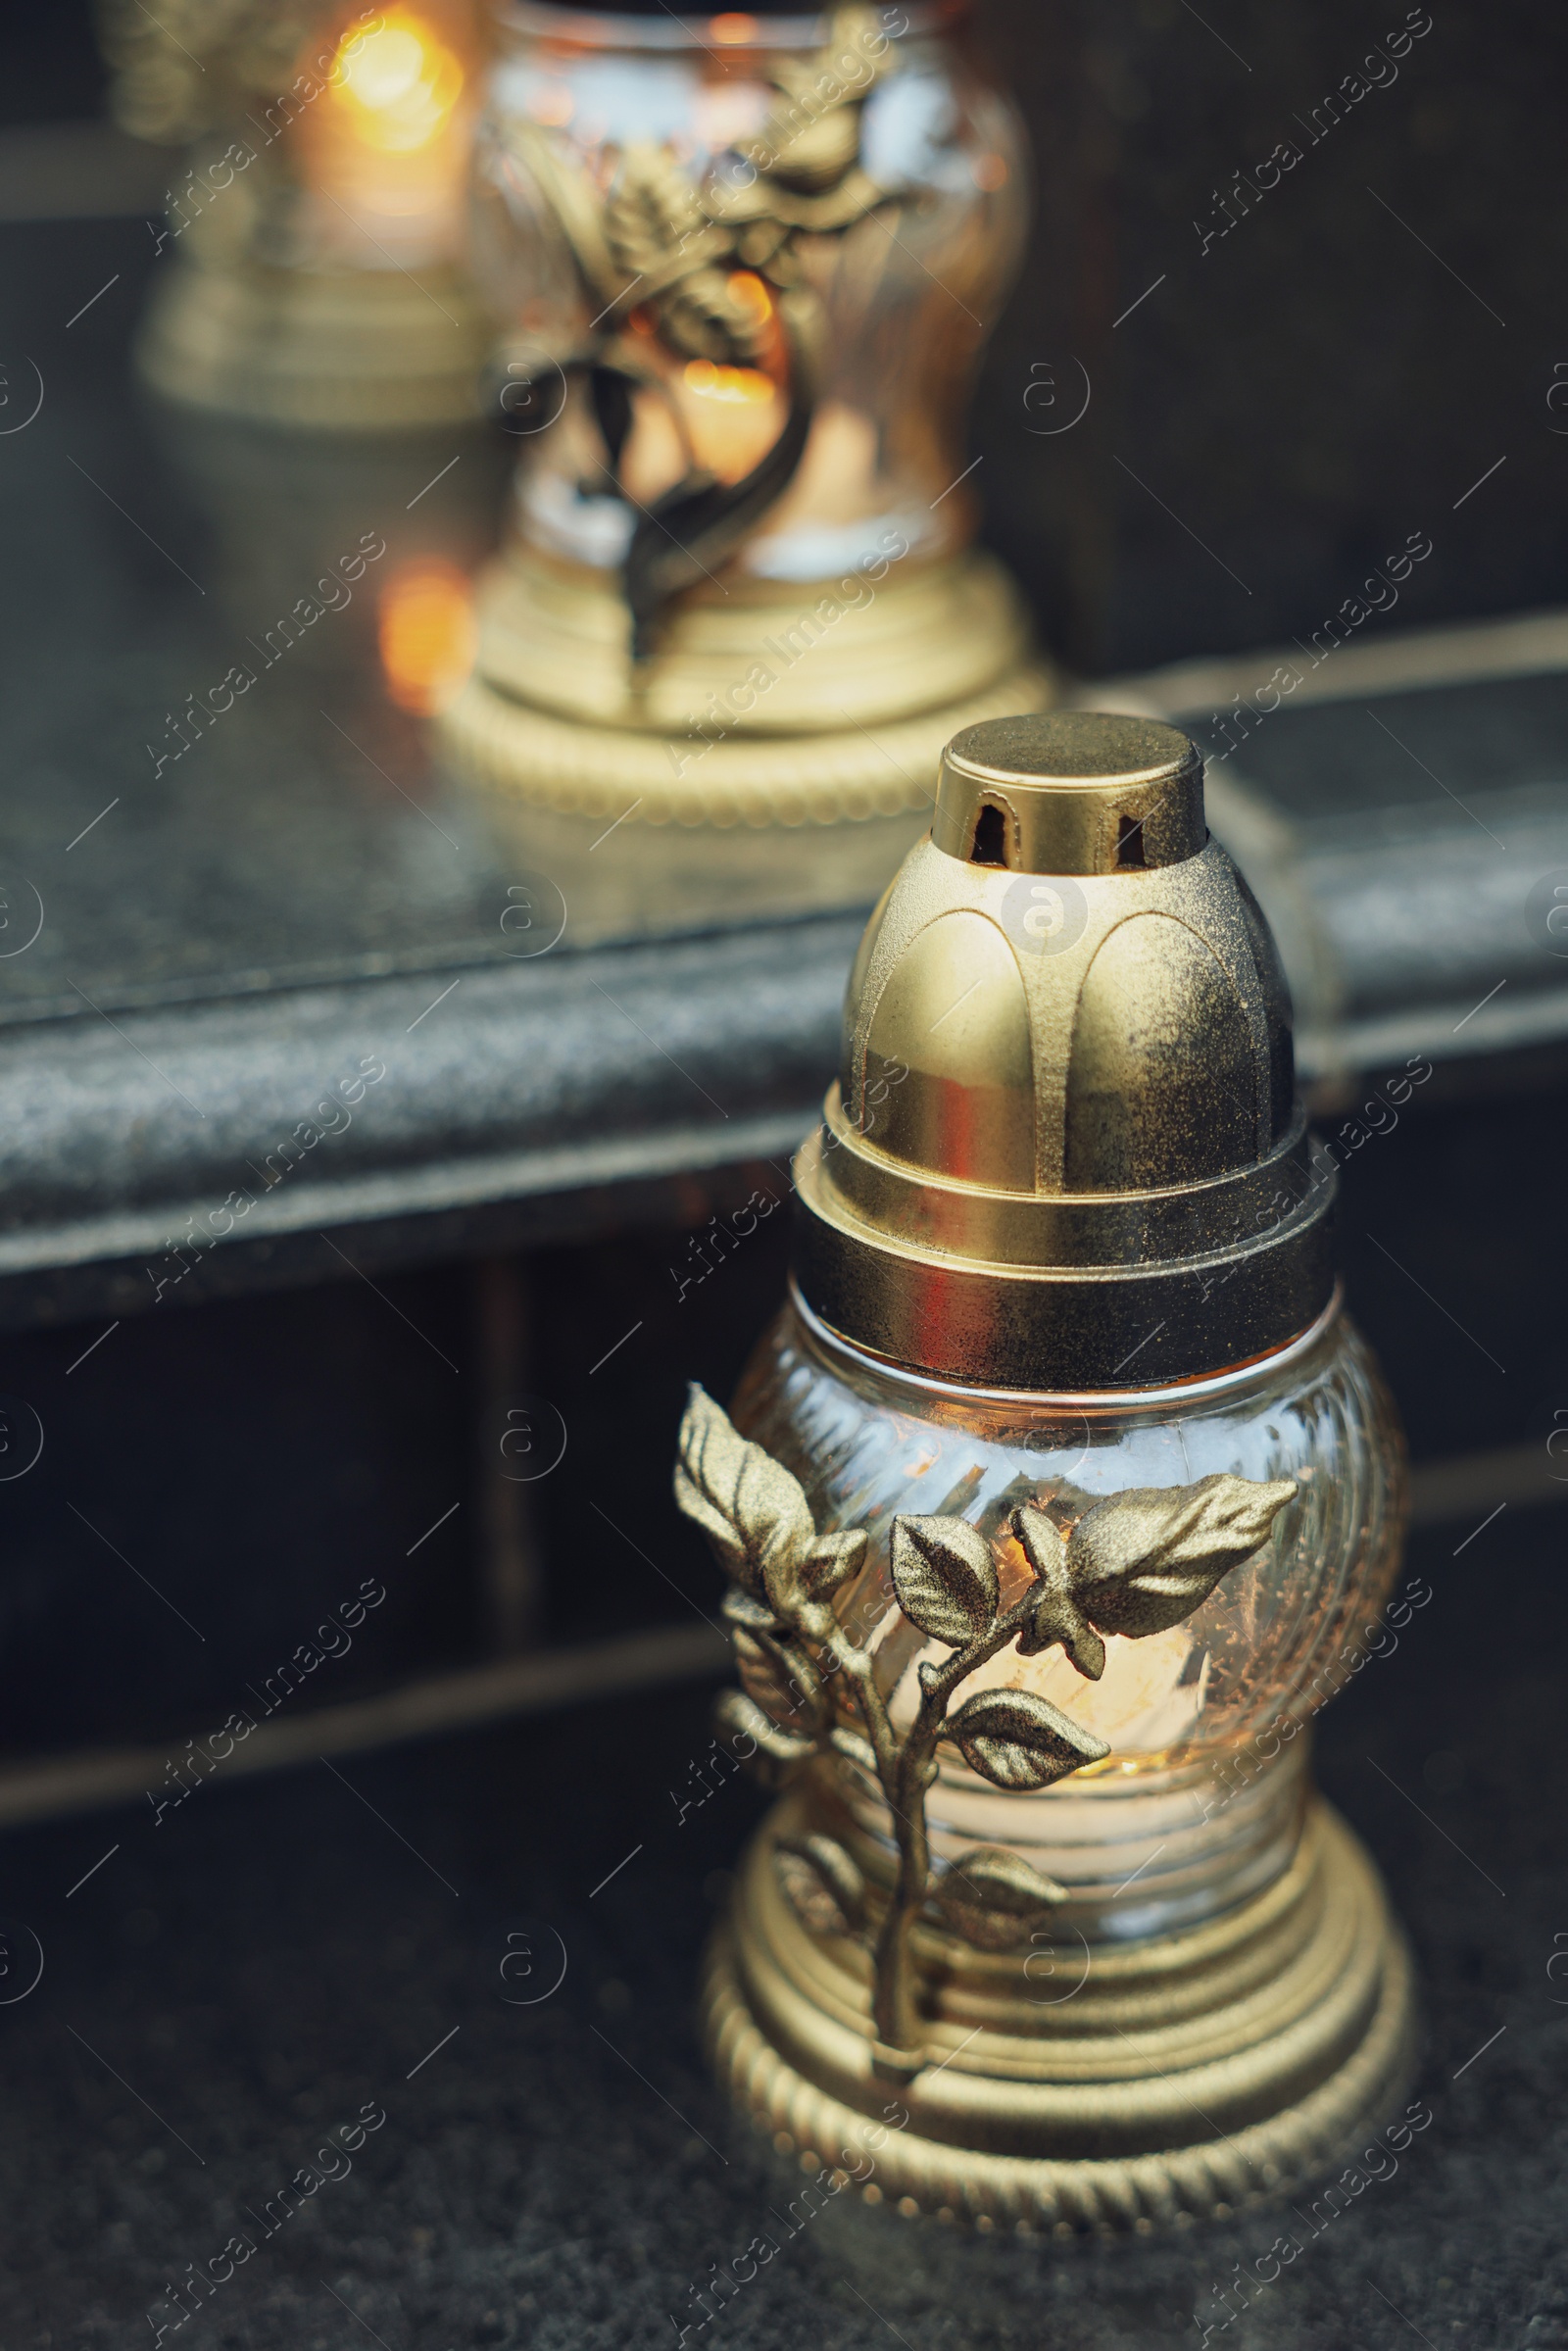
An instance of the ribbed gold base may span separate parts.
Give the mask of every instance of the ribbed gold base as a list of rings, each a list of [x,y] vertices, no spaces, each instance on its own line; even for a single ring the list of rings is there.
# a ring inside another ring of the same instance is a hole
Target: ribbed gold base
[[[418,283],[401,270],[312,271],[244,266],[222,268],[181,260],[156,285],[139,335],[136,357],[143,378],[167,398],[246,419],[322,430],[386,431],[468,420],[480,414],[479,376],[488,347],[488,327],[465,282],[447,266],[420,270]]]
[[[753,1840],[731,1917],[715,1935],[705,1972],[704,2022],[716,2068],[731,2096],[783,2150],[808,2152],[863,2180],[862,2194],[905,2211],[1027,2231],[1142,2229],[1229,2212],[1281,2195],[1348,2157],[1360,2135],[1388,2119],[1412,2070],[1416,2020],[1409,1957],[1372,1863],[1344,1824],[1318,1799],[1292,1869],[1264,1893],[1194,1932],[1120,1948],[1062,1949],[1031,1986],[1021,1955],[979,1953],[933,1931],[919,1936],[933,2062],[906,2082],[874,2070],[866,1960],[855,1943],[810,1935],[784,1899],[773,1875],[772,1846],[794,1809],[786,1798]],[[866,2180],[867,2117],[884,2131]]]
[[[985,695],[870,731],[845,729],[781,738],[740,739],[718,747],[689,781],[676,776],[673,759],[691,751],[691,742],[568,721],[514,702],[475,677],[442,715],[438,729],[443,748],[460,773],[520,803],[597,818],[619,817],[636,802],[630,821],[655,824],[772,827],[854,821],[929,806],[937,759],[951,735],[982,718],[1040,707],[1049,695],[1042,671],[1031,664],[1012,673]]]
[[[1054,678],[1030,648],[1026,618],[1014,586],[993,559],[974,552],[870,582],[790,584],[735,579],[732,588],[686,599],[671,615],[657,659],[635,673],[629,661],[627,610],[613,584],[518,546],[494,566],[479,592],[479,648],[475,673],[437,722],[441,747],[454,769],[514,804],[637,824],[768,827],[858,821],[931,807],[938,757],[953,733],[985,717],[1042,709],[1054,699]]]

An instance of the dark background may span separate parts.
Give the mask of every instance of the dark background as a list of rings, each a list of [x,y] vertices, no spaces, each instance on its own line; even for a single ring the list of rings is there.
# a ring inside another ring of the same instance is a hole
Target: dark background
[[[1567,24],[1548,6],[1433,4],[1431,31],[1415,41],[1392,87],[1373,90],[1314,147],[1300,122],[1407,13],[1351,0],[1274,8],[1261,0],[1217,0],[1199,16],[1181,0],[1106,0],[1075,8],[991,0],[978,19],[1028,122],[1037,161],[1037,222],[1023,277],[993,346],[975,424],[996,542],[1020,570],[1054,640],[1090,671],[1140,666],[1201,651],[1306,637],[1381,558],[1425,529],[1438,551],[1400,611],[1401,623],[1486,613],[1560,601],[1568,580],[1560,516],[1568,455],[1545,404],[1555,362],[1567,358],[1568,191],[1557,164]],[[1034,362],[1053,362],[1067,416],[1073,355],[1087,367],[1095,392],[1083,423],[1056,438],[1029,438],[1022,399]],[[1303,159],[1228,235],[1203,249],[1193,220],[1213,221],[1216,194],[1292,137]],[[1455,503],[1500,456],[1507,465],[1455,514]],[[1118,327],[1112,323],[1162,274],[1161,285]]]
[[[971,432],[990,537],[1023,578],[1051,641],[1081,668],[1097,673],[1307,635],[1376,563],[1419,529],[1437,546],[1400,604],[1400,625],[1541,606],[1567,594],[1568,409],[1547,410],[1554,366],[1568,367],[1568,181],[1562,170],[1561,92],[1568,78],[1568,18],[1543,0],[1434,0],[1430,10],[1357,0],[1215,0],[1199,15],[1183,0],[978,0],[974,34],[1023,112],[1035,155],[1036,218],[1024,269],[990,350]],[[0,122],[46,122],[99,115],[105,80],[81,0],[42,9],[11,6],[0,33]],[[1409,13],[1432,20],[1387,87],[1373,89],[1314,146],[1302,122]],[[1218,220],[1216,196],[1291,138],[1303,159],[1206,254],[1194,222]],[[1081,400],[1084,367],[1093,393],[1081,423],[1053,435]],[[1023,396],[1050,371],[1058,406]],[[1501,471],[1455,512],[1455,503],[1501,457]]]

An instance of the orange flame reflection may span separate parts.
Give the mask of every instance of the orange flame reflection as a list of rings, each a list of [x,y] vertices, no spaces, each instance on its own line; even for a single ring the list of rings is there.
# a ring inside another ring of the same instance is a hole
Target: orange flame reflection
[[[734,270],[726,278],[726,290],[741,307],[750,312],[755,324],[761,325],[774,316],[774,303],[764,282],[756,272],[749,270]]]
[[[475,645],[472,591],[467,577],[452,563],[436,558],[416,558],[404,563],[393,572],[381,591],[377,610],[379,654],[389,699],[399,708],[424,716],[443,709],[471,669]]]
[[[767,375],[757,369],[716,365],[709,360],[695,360],[686,365],[682,375],[686,388],[698,396],[742,405],[759,405],[773,400],[775,386]]]

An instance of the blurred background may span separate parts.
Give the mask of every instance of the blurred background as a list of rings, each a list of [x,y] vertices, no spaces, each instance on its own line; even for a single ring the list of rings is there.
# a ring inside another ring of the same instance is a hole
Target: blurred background
[[[1417,528],[1442,529],[1441,559],[1406,599],[1412,620],[1493,614],[1557,603],[1564,594],[1556,373],[1565,224],[1554,155],[1561,32],[1548,10],[1449,6],[1397,63],[1397,80],[1371,90],[1312,146],[1312,112],[1410,12],[1328,4],[1292,15],[1242,7],[1211,30],[1178,0],[1040,9],[991,0],[979,15],[983,43],[1029,128],[1037,201],[1028,253],[986,358],[973,417],[988,533],[1023,578],[1052,642],[1084,671],[1103,673],[1307,634],[1347,592],[1343,583]],[[103,122],[108,78],[85,5],[16,16],[6,34],[7,216],[69,219],[110,201],[85,158],[108,142],[68,142],[47,187],[28,131]],[[1024,394],[1052,369],[1066,416],[1075,362],[1089,372],[1095,395],[1082,426],[1049,438],[1025,428],[1059,419]],[[146,227],[131,216],[100,245],[123,270],[122,317],[133,308],[154,259]],[[156,153],[116,157],[120,204],[153,208],[177,175]],[[1304,159],[1264,201],[1221,199],[1289,139]],[[1453,514],[1454,500],[1500,455],[1509,461],[1486,497]],[[1248,584],[1228,583],[1175,517],[1202,536]],[[35,251],[70,249],[62,232],[37,229]],[[1116,452],[1146,476],[1147,492],[1116,468]]]

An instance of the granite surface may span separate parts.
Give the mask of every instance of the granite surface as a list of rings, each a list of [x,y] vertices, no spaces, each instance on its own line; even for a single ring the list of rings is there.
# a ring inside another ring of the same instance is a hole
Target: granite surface
[[[0,1906],[6,1930],[0,2175],[12,2223],[0,2285],[0,2337],[15,2351],[156,2341],[227,2351],[339,2351],[368,2336],[389,2351],[515,2344],[539,2351],[653,2351],[683,2339],[758,2351],[870,2351],[892,2339],[915,2351],[1172,2351],[1215,2337],[1267,2351],[1394,2351],[1415,2337],[1444,2351],[1534,2351],[1568,2340],[1568,2254],[1561,2218],[1568,2055],[1568,1940],[1558,1806],[1568,1798],[1560,1726],[1568,1634],[1555,1513],[1509,1513],[1460,1550],[1456,1532],[1424,1538],[1410,1555],[1434,1598],[1318,1723],[1321,1779],[1380,1859],[1420,1959],[1428,2023],[1417,2095],[1431,2118],[1396,2161],[1374,2154],[1340,2205],[1303,2200],[1173,2235],[1112,2242],[977,2238],[843,2200],[804,2220],[793,2172],[724,2111],[694,2044],[691,1998],[702,1940],[759,1799],[738,1780],[681,1816],[710,1735],[701,1692],[615,1704],[496,1734],[224,1789],[220,1774],[158,1819],[151,1803],[9,1838]],[[779,2248],[705,2327],[695,2293],[761,2232]],[[169,2292],[239,2233],[257,2248],[184,2322]],[[286,2222],[275,2197],[304,2165],[327,2178]],[[327,2131],[346,2126],[349,2156],[325,2152]],[[1273,2278],[1281,2235],[1299,2248]]]
[[[376,653],[376,603],[407,567],[435,558],[468,572],[496,540],[509,451],[475,429],[347,445],[174,414],[137,391],[126,353],[158,256],[141,220],[12,220],[0,246],[0,297],[27,361],[6,397],[43,387],[36,415],[0,435],[0,513],[13,556],[0,582],[0,636],[9,657],[0,745],[0,1325],[32,1326],[317,1280],[336,1249],[362,1267],[393,1267],[706,1212],[808,1129],[836,1059],[839,998],[863,915],[918,829],[917,816],[769,836],[600,824],[521,810],[442,773],[418,721],[389,697]],[[1369,695],[1347,667],[1343,695],[1275,710],[1216,776],[1244,774],[1250,817],[1233,841],[1277,925],[1298,1002],[1301,1069],[1322,1107],[1415,1056],[1430,1056],[1450,1090],[1542,1082],[1568,1045],[1568,960],[1544,927],[1555,875],[1568,876],[1567,666]],[[330,574],[344,594],[286,648],[273,626],[305,587]],[[342,1109],[326,1106],[372,1064],[386,1072]],[[229,705],[220,686],[237,661],[256,682]],[[1189,717],[1217,759],[1225,740],[1201,708]]]

